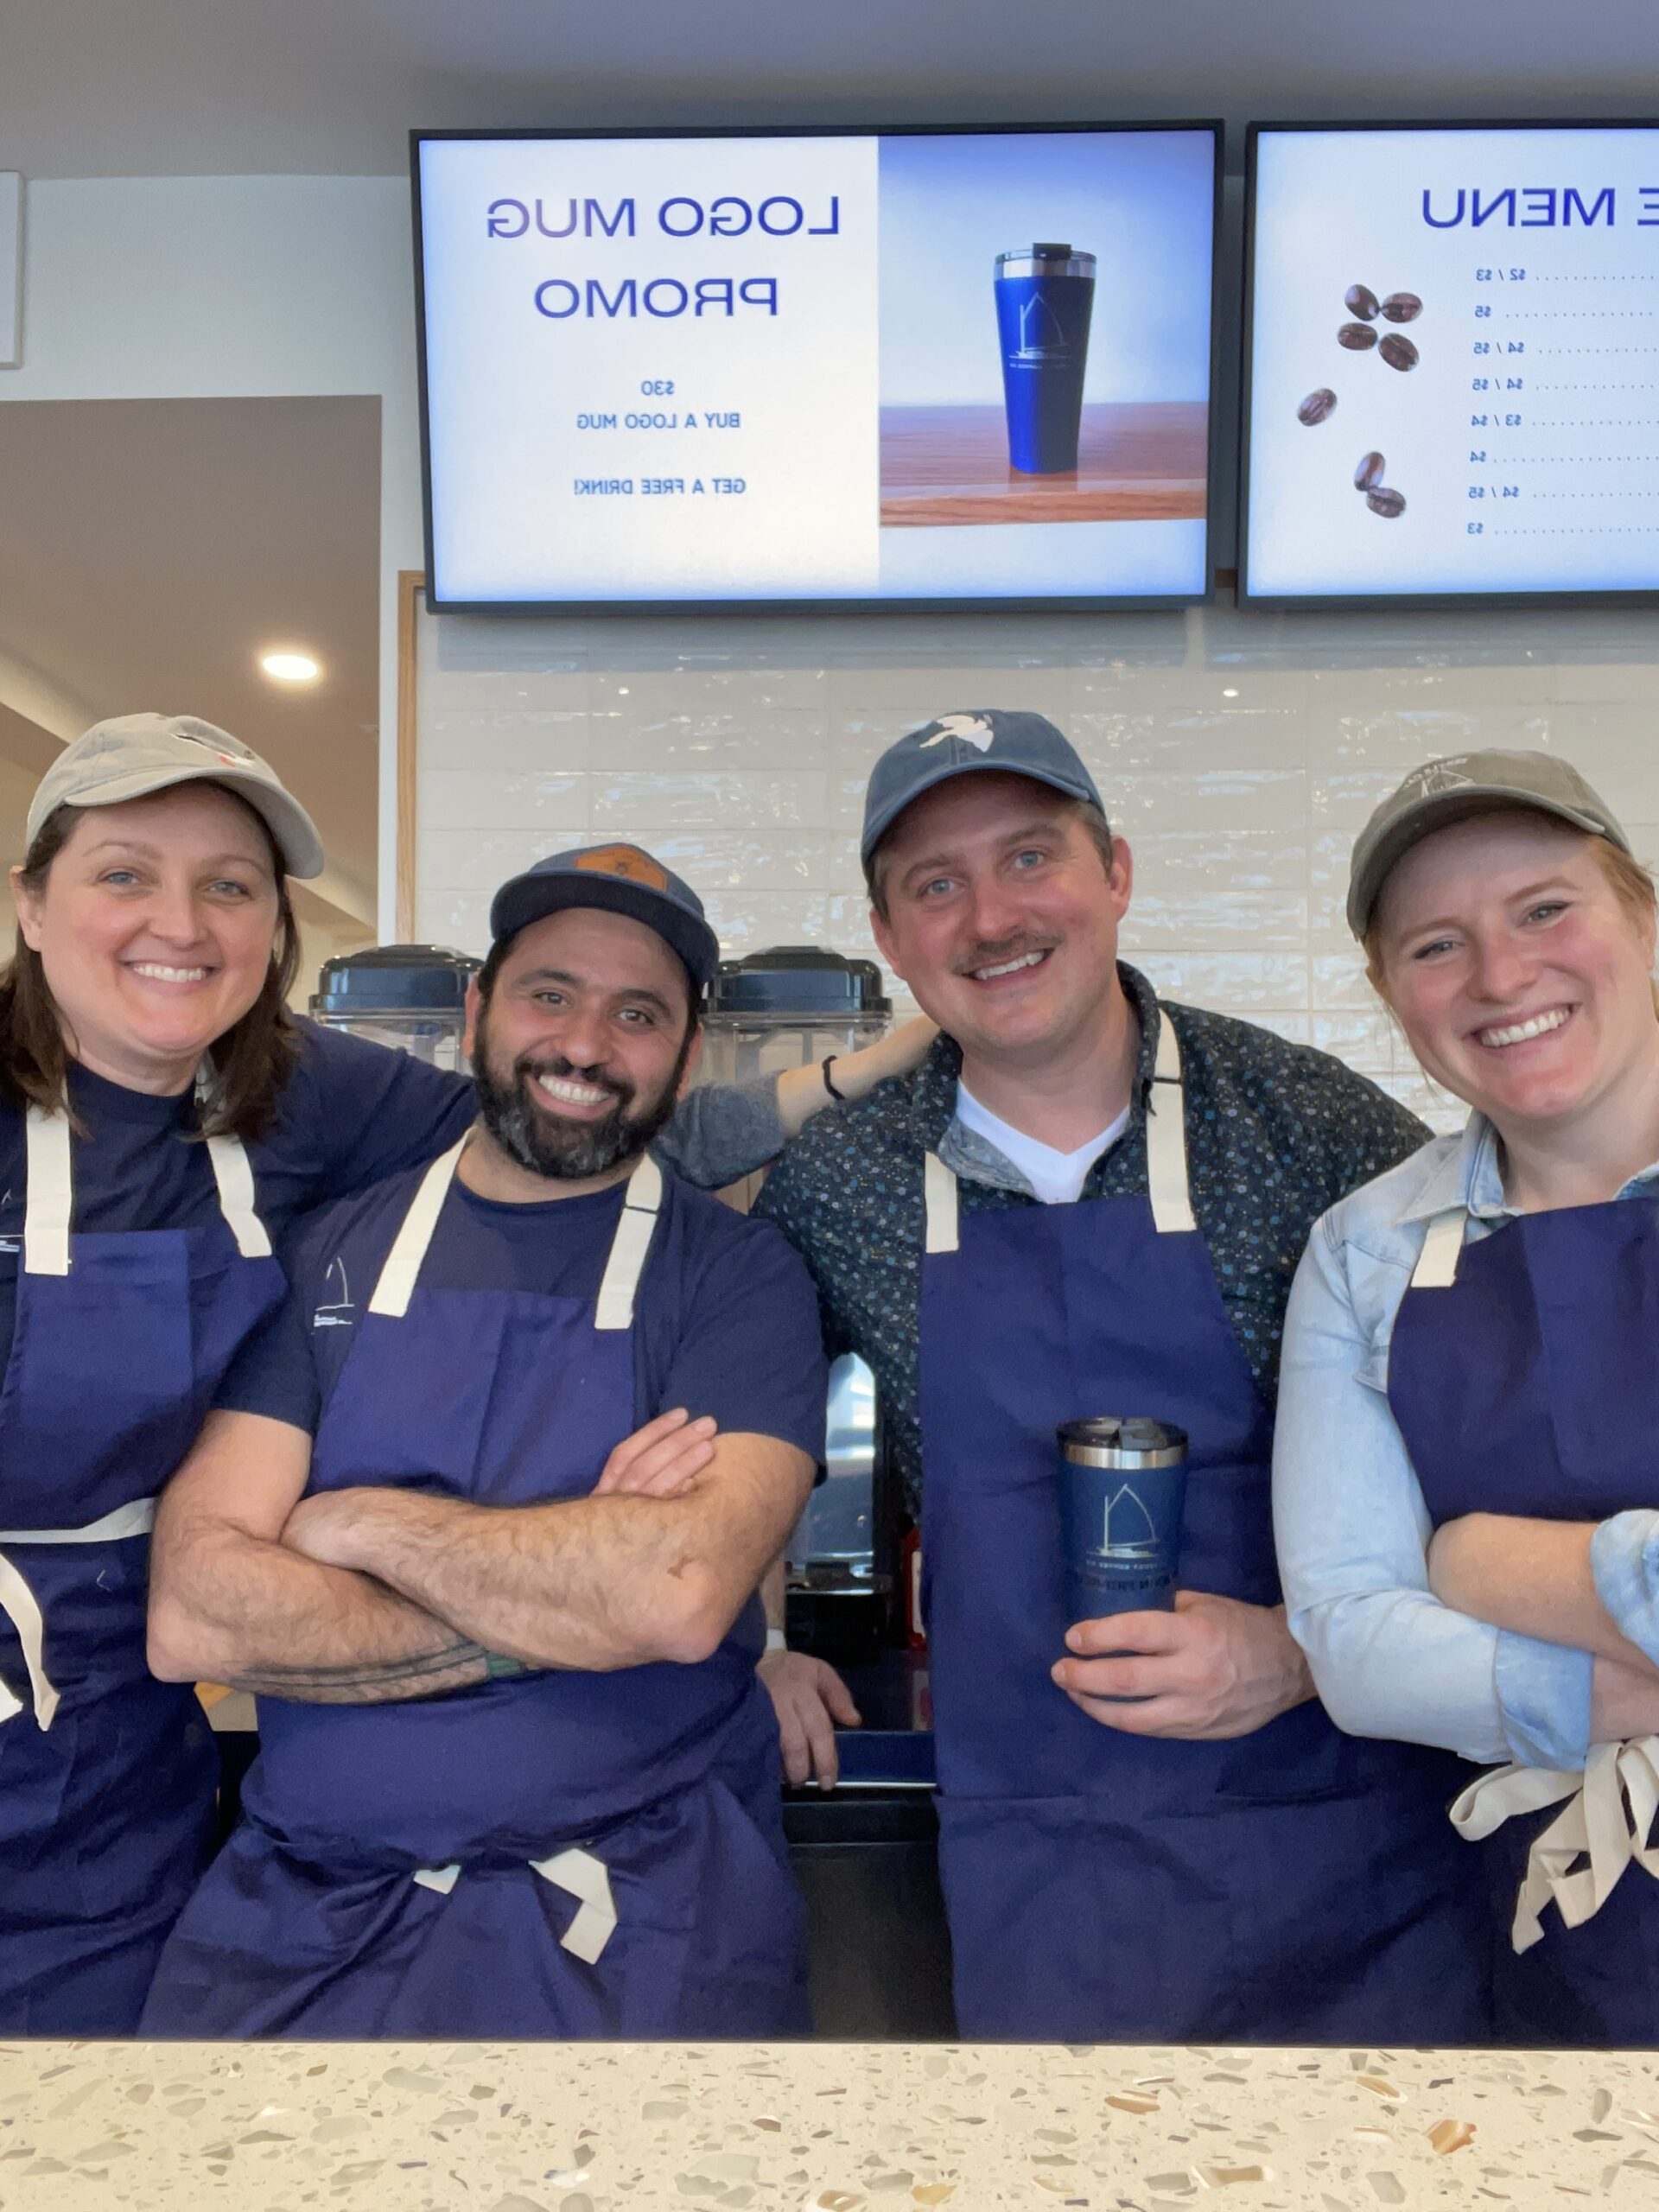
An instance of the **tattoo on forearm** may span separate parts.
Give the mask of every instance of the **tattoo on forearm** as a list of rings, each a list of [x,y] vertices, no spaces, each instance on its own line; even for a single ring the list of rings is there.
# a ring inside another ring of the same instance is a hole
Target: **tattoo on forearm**
[[[410,1700],[481,1682],[491,1675],[491,1655],[468,1639],[461,1638],[439,1650],[381,1662],[323,1668],[270,1666],[239,1674],[233,1686],[238,1689],[301,1702],[367,1703]]]

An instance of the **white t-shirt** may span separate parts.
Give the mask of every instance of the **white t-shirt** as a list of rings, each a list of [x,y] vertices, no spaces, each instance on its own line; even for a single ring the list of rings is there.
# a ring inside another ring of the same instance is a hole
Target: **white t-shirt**
[[[1036,1197],[1045,1204],[1076,1202],[1093,1163],[1118,1141],[1128,1125],[1131,1112],[1128,1106],[1105,1129],[1073,1151],[1062,1153],[1003,1122],[976,1099],[959,1079],[957,1099],[957,1119],[987,1140],[1024,1174]]]

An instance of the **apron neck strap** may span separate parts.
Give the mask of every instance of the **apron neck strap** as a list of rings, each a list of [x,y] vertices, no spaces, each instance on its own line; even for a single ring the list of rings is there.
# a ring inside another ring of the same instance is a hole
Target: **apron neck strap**
[[[67,1276],[70,1270],[70,1236],[73,1204],[71,1134],[67,1111],[48,1113],[32,1104],[25,1116],[27,1179],[25,1201],[23,1272],[28,1274]],[[221,1213],[244,1259],[271,1256],[271,1241],[257,1211],[252,1170],[241,1141],[232,1135],[206,1140]],[[196,1098],[200,1106],[210,1079],[205,1065],[196,1078]]]
[[[652,1242],[662,1202],[664,1184],[660,1168],[647,1153],[630,1175],[622,1211],[601,1283],[594,1312],[594,1326],[596,1330],[625,1331],[632,1325],[634,1299]]]
[[[431,1163],[423,1176],[384,1264],[365,1311],[396,1319],[404,1317],[435,1226],[471,1131]]]
[[[647,1154],[632,1170],[598,1296],[594,1325],[599,1329],[626,1330],[632,1326],[634,1300],[661,1206],[664,1185],[661,1170]],[[404,1318],[468,1137],[464,1137],[429,1165],[418,1186],[381,1270],[366,1310],[386,1318]]]
[[[1149,1196],[1155,1226],[1160,1234],[1195,1232],[1197,1225],[1191,1205],[1185,1131],[1184,1091],[1179,1043],[1166,1009],[1159,1007],[1160,1024],[1153,1084],[1147,1103],[1147,1144]]]
[[[1154,1084],[1163,1090],[1154,1090],[1147,1105],[1147,1153],[1149,1195],[1155,1228],[1160,1234],[1193,1232],[1197,1228],[1190,1201],[1184,1121],[1184,1096],[1179,1046],[1169,1016],[1161,1010]],[[959,1243],[959,1202],[957,1176],[931,1151],[925,1159],[925,1253],[931,1255],[957,1251]]]
[[[1454,1284],[1465,1234],[1467,1213],[1460,1205],[1454,1211],[1435,1217],[1428,1225],[1422,1247],[1410,1278],[1410,1289],[1450,1288]]]

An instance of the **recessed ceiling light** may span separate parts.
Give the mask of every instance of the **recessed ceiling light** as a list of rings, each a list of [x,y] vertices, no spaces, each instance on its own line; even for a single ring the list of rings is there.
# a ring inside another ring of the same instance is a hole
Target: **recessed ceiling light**
[[[298,684],[314,682],[321,674],[321,664],[308,654],[289,651],[274,651],[260,655],[259,666],[267,676],[279,683]]]

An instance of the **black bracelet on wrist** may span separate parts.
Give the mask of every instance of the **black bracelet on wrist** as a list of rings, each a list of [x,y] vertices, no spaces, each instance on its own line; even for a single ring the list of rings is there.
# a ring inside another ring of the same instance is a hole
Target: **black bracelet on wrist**
[[[830,1054],[824,1058],[821,1065],[821,1071],[826,1091],[831,1099],[839,1103],[845,1103],[845,1095],[837,1089],[830,1076],[830,1070],[837,1055]]]

